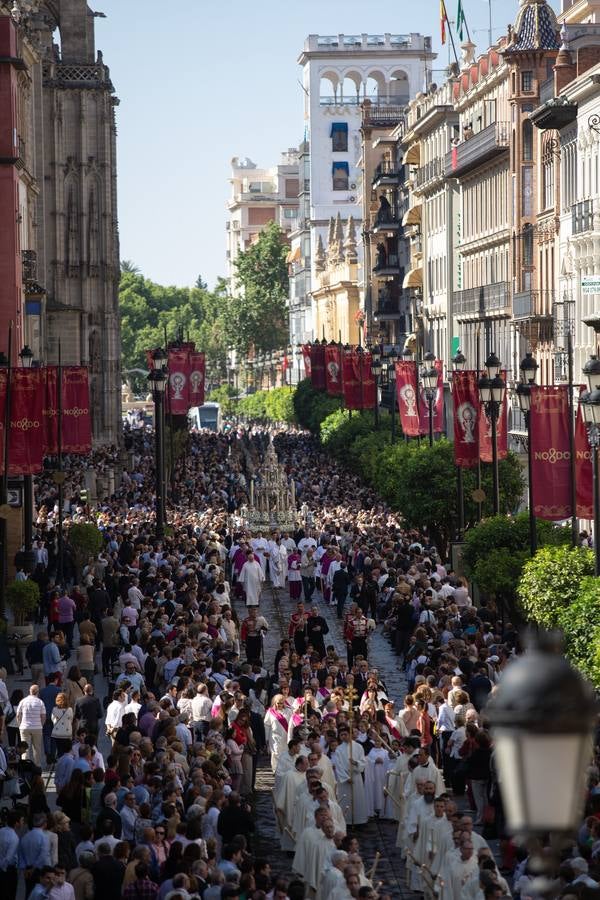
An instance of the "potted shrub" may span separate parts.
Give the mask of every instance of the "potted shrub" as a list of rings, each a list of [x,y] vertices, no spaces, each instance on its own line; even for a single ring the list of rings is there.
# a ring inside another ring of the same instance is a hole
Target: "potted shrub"
[[[8,627],[9,639],[20,644],[29,644],[33,639],[33,618],[38,607],[40,594],[38,584],[30,579],[23,581],[15,581],[7,585],[6,592],[6,603],[12,612],[14,623]]]

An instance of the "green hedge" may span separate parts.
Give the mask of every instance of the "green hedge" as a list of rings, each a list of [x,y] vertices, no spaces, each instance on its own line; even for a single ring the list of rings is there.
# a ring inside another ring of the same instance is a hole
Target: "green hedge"
[[[293,401],[296,418],[299,424],[312,432],[315,436],[319,437],[321,424],[326,418],[337,410],[341,410],[341,398],[330,396],[323,391],[318,391],[313,388],[309,379],[304,379],[299,384],[294,393]]]

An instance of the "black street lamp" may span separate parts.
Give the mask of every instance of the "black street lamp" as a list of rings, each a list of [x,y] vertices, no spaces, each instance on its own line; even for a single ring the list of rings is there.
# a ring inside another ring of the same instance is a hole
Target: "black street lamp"
[[[422,371],[421,377],[425,392],[425,396],[428,404],[429,442],[429,446],[433,447],[434,433],[433,410],[433,404],[436,396],[438,381],[438,372],[434,365],[435,357],[433,353],[429,352],[424,356],[424,362],[428,364]]]
[[[458,515],[457,536],[458,541],[462,541],[464,536],[464,487],[462,466],[456,466],[457,484]],[[463,353],[458,349],[456,354],[451,359],[454,371],[461,371],[465,370],[467,360]]]
[[[394,444],[396,439],[396,362],[398,361],[398,353],[395,346],[392,346],[387,356],[388,381],[391,394],[391,443]]]
[[[529,516],[530,552],[533,557],[537,549],[537,533],[533,499],[533,460],[531,430],[531,418],[530,414],[531,404],[531,388],[535,383],[538,364],[531,352],[527,352],[525,357],[520,364],[521,381],[517,387],[517,395],[520,408],[524,415],[528,439],[528,470],[529,492]]]
[[[379,396],[380,378],[382,371],[382,358],[379,345],[375,345],[371,351],[371,356],[372,360],[371,365],[371,372],[374,378],[375,386],[375,396],[374,419],[375,429],[379,429]]]
[[[33,508],[34,504],[33,491],[33,475],[23,475],[23,542],[24,546],[23,563],[24,571],[28,574],[32,574],[35,568],[35,554],[32,549],[33,541]],[[34,356],[33,352],[27,344],[20,351],[19,356],[22,367],[30,369],[32,367]]]
[[[295,354],[297,366],[297,385],[299,385],[301,380],[301,369],[302,349],[302,345],[298,342],[295,347]]]
[[[164,398],[168,377],[166,372],[167,356],[164,350],[158,349],[152,353],[153,368],[148,377],[150,384],[154,404],[155,434],[155,483],[156,505],[156,538],[163,538],[165,533],[166,513],[166,493],[164,439]]]
[[[479,379],[478,386],[480,401],[484,407],[486,415],[491,424],[492,462],[493,486],[493,509],[494,515],[498,515],[500,510],[497,430],[497,424],[502,408],[506,387],[505,383],[500,374],[501,370],[501,362],[493,351],[486,360],[485,367],[488,373]]]
[[[555,845],[565,839],[570,839],[580,822],[584,803],[586,772],[593,753],[593,736],[598,708],[592,688],[567,661],[556,635],[542,634],[526,653],[508,665],[497,688],[490,697],[485,712],[490,721],[500,788],[509,832],[531,843],[541,841],[548,834]],[[531,868],[542,876],[531,885],[531,892],[537,896],[557,896],[556,872],[558,868],[556,853],[542,853],[538,851],[531,861]]]
[[[583,372],[588,382],[589,390],[580,397],[583,418],[588,430],[588,440],[591,450],[593,470],[593,493],[594,533],[593,538],[595,558],[595,575],[600,577],[600,481],[598,451],[600,444],[600,359],[593,354],[584,367]]]

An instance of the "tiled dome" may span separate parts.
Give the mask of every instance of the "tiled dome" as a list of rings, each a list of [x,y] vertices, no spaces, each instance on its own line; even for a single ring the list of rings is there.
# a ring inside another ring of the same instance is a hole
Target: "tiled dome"
[[[521,4],[512,33],[512,40],[507,48],[507,52],[542,50],[558,50],[560,46],[559,29],[555,12],[545,0],[521,0]]]

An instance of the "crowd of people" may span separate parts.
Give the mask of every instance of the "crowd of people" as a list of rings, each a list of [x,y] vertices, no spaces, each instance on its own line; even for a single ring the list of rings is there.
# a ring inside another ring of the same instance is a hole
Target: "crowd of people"
[[[356,477],[335,464],[302,431],[239,427],[222,434],[196,433],[171,478],[168,537],[155,537],[151,436],[141,430],[128,435],[129,465],[113,492],[92,505],[79,493],[89,461],[73,461],[65,522],[94,520],[103,534],[103,549],[82,568],[64,567],[65,584],[57,584],[56,495],[50,479],[41,479],[34,577],[42,592],[36,636],[25,652],[32,681],[26,690],[0,682],[4,827],[0,829],[0,867],[10,900],[15,900],[20,883],[34,900],[89,900],[107,893],[130,900],[300,900],[304,897],[371,900],[398,893],[398,885],[377,882],[378,858],[367,859],[364,846],[370,823],[395,829],[396,850],[409,891],[434,899],[532,897],[528,855],[507,838],[484,703],[519,647],[517,632],[489,602],[474,607],[466,582],[448,567],[426,532],[407,532],[399,519]],[[245,528],[240,511],[249,501],[249,478],[261,479],[261,460],[270,439],[293,484],[302,518],[295,530],[258,534]],[[561,865],[563,896],[586,897],[600,888],[599,770],[590,769],[586,821]],[[267,766],[273,773],[273,808],[282,851],[278,863],[269,855],[256,812],[256,773]],[[260,606],[268,583],[287,627],[268,620]],[[404,672],[407,694],[392,697],[384,674],[392,669]],[[385,660],[373,658],[370,648],[376,629],[390,640]],[[116,451],[101,451],[104,465],[116,463]],[[47,792],[52,777],[57,797]]]

